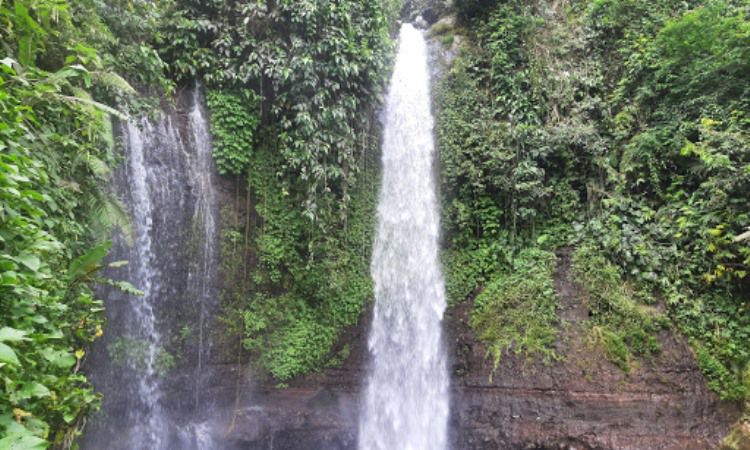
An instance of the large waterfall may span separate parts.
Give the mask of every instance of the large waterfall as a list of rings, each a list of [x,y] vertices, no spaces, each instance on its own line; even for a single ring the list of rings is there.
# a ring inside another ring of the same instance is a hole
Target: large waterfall
[[[364,407],[359,428],[359,450],[441,450],[446,448],[449,399],[448,391],[449,381],[441,334],[442,319],[446,304],[443,281],[439,260],[439,214],[434,173],[433,119],[430,104],[430,91],[426,43],[421,32],[407,24],[401,28],[398,54],[386,102],[386,118],[384,134],[382,183],[378,209],[378,222],[371,269],[375,285],[374,319],[368,343],[373,361],[364,400]]]
[[[89,373],[98,390],[104,394],[102,414],[94,417],[82,442],[84,449],[205,450],[214,447],[206,421],[210,419],[211,395],[204,392],[210,375],[205,366],[210,350],[208,331],[217,296],[216,269],[218,265],[218,202],[207,120],[201,106],[200,87],[183,95],[184,108],[169,109],[156,118],[135,119],[121,126],[124,160],[114,173],[114,190],[126,206],[130,216],[130,232],[116,236],[111,256],[115,260],[128,260],[127,272],[111,273],[112,278],[126,279],[143,291],[143,296],[136,297],[112,290],[100,293],[106,300],[108,322],[103,340],[94,347]]]

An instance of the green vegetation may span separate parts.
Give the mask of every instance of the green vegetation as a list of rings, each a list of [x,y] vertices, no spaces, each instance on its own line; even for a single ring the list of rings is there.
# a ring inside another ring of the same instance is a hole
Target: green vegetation
[[[654,301],[648,292],[637,291],[623,279],[617,267],[612,264],[591,247],[583,246],[578,249],[573,256],[573,267],[576,280],[588,293],[587,306],[592,316],[590,336],[593,343],[602,345],[608,358],[625,372],[629,372],[633,361],[633,356],[646,356],[660,351],[657,335],[660,330],[669,326],[669,319],[652,305]]]
[[[112,226],[129,229],[121,204],[106,188],[111,169],[118,161],[110,117],[142,112],[179,87],[201,80],[206,88],[218,169],[238,181],[237,204],[225,214],[222,245],[225,315],[220,333],[235,337],[253,363],[280,381],[341,363],[350,350],[340,339],[345,329],[356,324],[372,292],[368,272],[378,178],[376,106],[387,74],[392,45],[388,35],[403,4],[400,0],[212,2],[193,0],[16,0],[0,3],[0,287],[0,448],[71,448],[80,427],[99,400],[80,371],[88,343],[102,334],[102,304],[92,296],[91,283],[106,283],[137,294],[129,283],[98,278]],[[451,306],[477,295],[471,321],[497,365],[506,351],[555,359],[556,301],[551,280],[555,247],[575,244],[575,278],[588,292],[592,338],[622,370],[629,371],[639,358],[658,352],[657,333],[670,324],[687,336],[710,386],[725,399],[747,400],[750,395],[750,119],[750,24],[747,0],[573,0],[569,2],[468,0],[456,1],[457,25],[437,25],[430,34],[449,46],[463,32],[462,50],[436,89],[437,131],[441,159],[447,290]],[[117,340],[110,348],[117,361],[142,361],[142,344]],[[175,342],[185,342],[191,331],[185,328]],[[161,367],[167,370],[175,361],[167,354]],[[132,86],[154,95],[140,98]]]
[[[744,417],[735,425],[727,437],[722,442],[718,450],[750,450],[750,420],[748,417]]]
[[[89,285],[102,282],[138,296],[139,291],[125,281],[104,280],[96,275],[110,246],[107,241],[113,226],[121,227],[126,237],[130,234],[128,220],[119,201],[108,192],[107,185],[111,169],[117,162],[110,114],[124,119],[126,115],[106,105],[110,103],[135,112],[148,102],[138,98],[132,84],[170,92],[174,84],[164,75],[165,65],[154,48],[161,11],[168,2],[112,1],[18,0],[0,6],[0,57],[0,296],[0,372],[4,381],[0,396],[0,448],[71,448],[87,414],[98,406],[99,399],[80,370],[87,344],[102,334],[102,303],[94,298]],[[112,268],[127,262],[110,263]]]
[[[150,359],[149,350],[150,345],[147,341],[139,339],[124,337],[118,337],[114,342],[107,346],[108,353],[113,363],[124,368],[132,368],[142,373],[146,371]],[[175,356],[162,347],[158,347],[155,351],[154,360],[154,368],[158,376],[165,376],[176,364]]]
[[[222,173],[236,175],[246,186],[239,195],[247,200],[243,210],[230,213],[222,251],[233,263],[225,264],[224,275],[232,289],[225,293],[226,326],[242,333],[242,343],[256,365],[281,381],[327,366],[338,359],[333,352],[344,327],[354,325],[371,293],[368,267],[377,180],[377,130],[370,122],[385,80],[391,48],[386,13],[391,19],[401,2],[392,0],[387,2],[329,1],[234,3],[181,2],[168,11],[163,29],[166,45],[161,49],[174,77],[180,81],[200,77],[205,81],[217,165]],[[242,325],[232,321],[232,317],[242,317]]]
[[[748,308],[750,253],[748,196],[750,192],[750,91],[750,24],[746,2],[660,0],[649,4],[627,0],[582,0],[560,3],[481,0],[457,2],[458,29],[467,34],[460,54],[437,89],[438,134],[443,170],[443,206],[449,256],[446,268],[449,294],[463,298],[490,281],[491,269],[452,266],[450,261],[467,261],[471,255],[484,255],[477,264],[507,271],[514,254],[538,245],[548,248],[578,243],[578,280],[590,291],[595,330],[611,358],[624,369],[630,368],[633,356],[656,352],[654,336],[666,320],[645,313],[663,301],[665,316],[689,339],[712,388],[726,399],[748,398],[747,374],[750,367]]]
[[[222,173],[239,176],[247,186],[239,196],[248,199],[250,208],[234,211],[235,220],[224,231],[225,276],[237,277],[224,301],[242,321],[226,321],[227,330],[237,332],[256,363],[280,381],[341,361],[347,351],[334,349],[343,328],[356,323],[371,291],[368,268],[377,179],[376,164],[377,128],[369,123],[384,83],[391,49],[387,20],[393,20],[401,2],[275,2],[235,3],[180,1],[17,0],[0,6],[0,47],[5,53],[0,61],[0,304],[0,371],[4,380],[0,399],[0,446],[70,448],[87,413],[97,407],[98,399],[79,370],[87,343],[101,335],[101,303],[93,298],[89,285],[96,280],[135,293],[139,291],[125,282],[99,279],[95,274],[109,246],[95,244],[107,238],[112,226],[120,226],[128,236],[128,223],[119,201],[106,190],[111,168],[117,160],[110,116],[127,117],[107,104],[137,113],[158,103],[160,94],[170,94],[176,86],[203,79],[211,112],[217,165]],[[114,361],[142,367],[144,346],[141,342],[119,339],[108,348]],[[176,363],[173,356],[160,351],[158,367],[163,373]],[[156,95],[140,98],[132,86]]]
[[[258,125],[259,113],[256,106],[259,102],[252,90],[243,89],[237,93],[232,93],[217,91],[209,91],[206,97],[208,107],[211,111],[211,132],[213,139],[213,156],[220,173],[237,175],[245,173],[248,169],[252,150],[251,144]]]
[[[391,43],[381,2],[336,1],[315,0],[302,2],[260,2],[252,3],[184,1],[171,8],[165,18],[163,55],[177,80],[199,77],[204,80],[210,92],[215,90],[237,94],[236,100],[212,101],[211,112],[222,119],[217,131],[231,124],[228,133],[218,135],[219,166],[232,173],[242,170],[250,148],[265,147],[281,156],[274,168],[283,189],[299,204],[310,221],[325,223],[333,216],[344,217],[350,200],[350,189],[356,183],[362,147],[359,143],[367,116],[383,85]],[[241,152],[242,141],[230,132],[256,120],[262,125],[263,133],[246,141],[247,151]],[[247,111],[242,111],[237,105],[244,105]]]
[[[86,416],[100,401],[80,370],[87,344],[102,334],[102,303],[94,298],[89,283],[104,282],[137,294],[137,290],[126,283],[98,279],[96,274],[110,246],[107,240],[111,226],[128,226],[119,202],[106,191],[106,183],[115,160],[110,114],[122,115],[96,99],[114,100],[131,98],[135,90],[107,64],[116,59],[108,51],[131,45],[134,41],[116,41],[93,2],[42,1],[17,1],[0,4],[0,46],[4,53],[0,62],[0,312],[0,375],[3,381],[0,391],[0,448],[46,448],[50,442],[59,448],[69,448]],[[126,57],[117,58],[123,65],[131,61]]]
[[[432,26],[428,31],[428,37],[432,38],[436,38],[440,41],[442,45],[446,47],[450,47],[453,43],[455,38],[454,28],[454,24],[447,22],[439,22]]]
[[[546,361],[557,358],[554,348],[557,332],[556,328],[557,320],[556,316],[557,303],[552,276],[556,261],[555,255],[551,252],[531,248],[521,251],[508,272],[502,272],[492,277],[483,290],[476,298],[470,321],[470,325],[477,331],[478,338],[487,344],[495,366],[499,365],[504,352],[511,350],[516,354],[527,356],[540,356]]]
[[[303,211],[279,186],[281,182],[273,171],[273,155],[260,150],[254,155],[249,176],[250,192],[257,194],[256,212],[263,221],[262,225],[250,229],[250,251],[259,256],[258,265],[252,269],[249,286],[239,304],[244,322],[244,345],[257,359],[258,363],[277,379],[282,380],[323,367],[335,356],[330,353],[344,327],[356,324],[363,307],[371,295],[371,281],[369,277],[369,255],[372,236],[377,178],[373,172],[363,173],[352,191],[352,205],[345,226],[331,227],[328,231],[320,230],[305,217]],[[374,148],[365,157],[372,159]],[[371,160],[369,165],[374,168],[375,162]]]

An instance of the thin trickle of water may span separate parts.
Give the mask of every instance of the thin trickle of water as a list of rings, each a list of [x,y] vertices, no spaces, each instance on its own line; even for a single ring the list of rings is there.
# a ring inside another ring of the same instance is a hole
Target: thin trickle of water
[[[378,211],[378,222],[371,267],[375,288],[374,318],[368,344],[373,360],[366,389],[359,429],[359,450],[444,450],[447,445],[447,422],[449,406],[447,363],[441,335],[442,319],[446,304],[443,279],[439,261],[439,213],[433,169],[435,155],[426,44],[422,33],[406,23],[401,29],[398,54],[385,106],[385,122],[382,163],[383,169]]]
[[[199,408],[204,374],[203,367],[210,350],[206,341],[207,315],[213,308],[216,301],[216,293],[212,286],[217,275],[216,271],[218,256],[216,212],[217,196],[213,179],[214,167],[211,137],[201,104],[201,90],[199,86],[193,91],[192,106],[189,116],[194,150],[191,166],[192,183],[200,194],[196,199],[193,217],[193,234],[199,254],[195,260],[199,264],[190,273],[188,283],[189,289],[195,296],[199,306],[197,333],[198,338],[197,361],[194,378],[195,387],[194,398],[195,407]]]

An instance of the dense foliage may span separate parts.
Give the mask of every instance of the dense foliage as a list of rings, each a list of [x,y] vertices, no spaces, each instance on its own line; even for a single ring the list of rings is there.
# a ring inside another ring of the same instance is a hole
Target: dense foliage
[[[128,229],[121,206],[105,186],[117,159],[109,115],[125,116],[106,104],[136,113],[150,101],[136,96],[132,84],[144,92],[169,95],[175,87],[201,80],[206,88],[217,167],[238,180],[237,205],[225,211],[222,246],[226,329],[236,333],[255,364],[280,382],[340,362],[349,353],[340,336],[358,320],[371,292],[368,270],[378,177],[376,107],[387,73],[393,25],[403,3],[399,0],[368,1],[18,0],[0,3],[0,277],[0,448],[69,448],[98,399],[80,371],[89,342],[101,335],[101,303],[92,296],[90,282],[104,282],[135,293],[127,283],[98,279],[96,274],[109,247],[106,237],[113,224]],[[637,357],[658,352],[657,332],[671,324],[687,335],[711,387],[727,399],[747,399],[750,394],[750,96],[750,6],[746,0],[574,0],[570,2],[457,0],[458,29],[442,23],[430,33],[449,46],[458,32],[466,36],[460,53],[437,90],[437,130],[442,164],[447,286],[451,305],[477,294],[471,322],[497,364],[506,350],[553,359],[556,321],[553,283],[554,247],[577,245],[573,273],[589,294],[590,336],[623,371],[631,370]],[[116,362],[137,366],[144,356],[140,343],[120,340],[109,347]],[[165,352],[159,366],[167,370],[175,361]]]
[[[94,245],[117,224],[128,234],[127,222],[118,201],[107,193],[106,182],[116,158],[109,114],[126,117],[95,98],[137,114],[159,97],[137,97],[131,84],[146,92],[169,95],[176,85],[202,79],[207,88],[217,165],[222,173],[239,176],[248,186],[239,196],[250,200],[253,208],[230,211],[223,246],[225,275],[238,277],[227,283],[226,307],[243,320],[237,330],[257,363],[280,381],[336,362],[346,354],[346,348],[334,349],[343,328],[356,322],[371,290],[367,269],[377,177],[375,158],[377,128],[371,121],[373,106],[381,92],[391,45],[387,26],[400,8],[400,1],[212,2],[180,1],[19,0],[0,5],[1,43],[6,56],[0,67],[1,160],[0,259],[1,280],[0,363],[5,388],[0,392],[0,446],[69,447],[98,399],[79,371],[87,342],[101,335],[101,303],[93,298],[88,284],[96,279],[136,293],[128,283],[97,279],[96,274],[108,245]],[[137,366],[143,350],[134,342],[116,341],[109,349],[116,362]],[[174,363],[165,357],[164,368]]]
[[[73,4],[63,1],[18,1],[0,5],[0,45],[6,53],[0,63],[0,312],[0,377],[0,448],[46,448],[50,442],[61,448],[70,447],[88,412],[97,406],[99,400],[80,370],[86,344],[102,334],[101,302],[93,298],[90,286],[110,245],[104,241],[111,225],[127,225],[118,202],[108,194],[105,186],[114,157],[110,114],[120,114],[92,98],[92,94],[109,98],[131,96],[132,87],[108,68],[88,40],[95,34],[111,36],[90,3]],[[135,292],[127,283],[99,280]]]
[[[257,96],[250,90],[244,89],[236,92],[209,91],[206,98],[208,107],[212,112],[211,119],[211,129],[213,140],[213,156],[220,173],[237,175],[244,174],[248,168],[251,159],[253,138],[256,132],[259,117]]]
[[[670,319],[693,343],[699,362],[712,387],[725,398],[746,399],[750,387],[749,318],[750,208],[747,199],[750,192],[750,24],[747,2],[681,1],[580,0],[565,4],[487,1],[458,2],[459,25],[469,39],[438,90],[438,134],[443,164],[444,212],[451,254],[486,254],[484,267],[470,284],[465,270],[455,272],[458,281],[447,280],[469,293],[512,267],[512,255],[527,246],[556,246],[586,241],[586,257],[579,260],[580,281],[595,293],[605,288],[611,295],[595,296],[592,308],[599,333],[609,342],[610,358],[625,369],[631,356],[655,351],[652,338],[660,326],[638,314],[647,299],[663,299]],[[623,275],[644,293],[632,304],[626,293],[606,288]],[[582,264],[587,261],[600,261],[595,267]]]
[[[284,187],[302,206],[309,219],[325,221],[330,212],[345,213],[358,170],[357,129],[379,91],[386,71],[387,51],[391,46],[381,2],[329,1],[315,0],[300,2],[209,2],[183,1],[174,7],[165,25],[164,53],[177,80],[200,76],[210,89],[251,90],[261,103],[257,109],[253,99],[239,99],[261,122],[267,135],[246,143],[271,146],[283,156],[277,169]],[[221,136],[219,140],[224,149],[219,164],[225,171],[237,173],[248,167],[236,162],[224,168],[224,161],[244,160],[243,149],[225,144],[227,136]],[[223,108],[212,108],[212,113],[219,113],[230,106],[224,101]]]
[[[618,268],[591,247],[583,246],[578,248],[573,258],[574,275],[577,282],[584,287],[589,296],[587,305],[592,316],[590,338],[592,344],[602,346],[608,358],[624,371],[629,372],[634,364],[634,356],[647,356],[658,352],[660,348],[656,334],[659,330],[668,326],[668,320],[654,304],[654,300],[648,291],[638,290],[623,280]]]
[[[225,276],[232,276],[226,296],[227,317],[242,317],[243,344],[256,363],[280,381],[320,368],[338,358],[334,350],[343,328],[356,323],[367,299],[371,296],[368,268],[376,178],[376,140],[373,112],[383,86],[391,47],[386,17],[397,11],[399,1],[375,2],[313,0],[301,2],[179,2],[169,9],[165,18],[162,53],[177,81],[203,78],[207,91],[215,158],[221,173],[236,175],[247,184],[239,195],[248,199],[250,208],[228,214],[225,255],[243,270],[226,266]],[[242,253],[251,253],[253,258],[242,258]]]
[[[374,228],[375,198],[377,178],[373,169],[361,174],[358,184],[353,187],[351,209],[346,224],[323,233],[310,225],[301,208],[284,194],[272,169],[279,163],[260,151],[252,161],[254,169],[249,176],[251,191],[259,194],[255,209],[263,222],[259,227],[250,230],[252,238],[250,248],[260,259],[252,272],[249,287],[239,305],[244,322],[244,347],[257,357],[258,366],[266,369],[279,381],[324,367],[339,359],[334,349],[344,328],[357,323],[364,306],[372,294],[369,265],[372,232]],[[375,148],[369,148],[371,155],[375,155]]]

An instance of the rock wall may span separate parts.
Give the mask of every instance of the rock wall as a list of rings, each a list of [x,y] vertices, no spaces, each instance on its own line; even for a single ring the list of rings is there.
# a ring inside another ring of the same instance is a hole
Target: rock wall
[[[436,22],[439,18],[447,13],[453,6],[454,0],[407,0],[404,4],[401,16],[405,21],[414,21],[421,17],[427,25],[431,25]]]
[[[556,290],[560,300],[559,315],[562,321],[556,350],[563,356],[562,360],[551,364],[529,363],[514,355],[508,355],[493,374],[490,362],[484,359],[485,349],[476,340],[467,325],[469,305],[464,305],[453,312],[448,323],[454,346],[454,372],[457,376],[454,402],[457,449],[478,449],[678,450],[715,449],[739,413],[736,405],[724,404],[709,390],[689,348],[682,338],[665,331],[660,337],[662,352],[654,358],[641,360],[639,367],[626,374],[607,360],[602,350],[587,343],[585,326],[588,319],[587,296],[570,278],[570,261],[568,252],[561,252],[555,277]]]
[[[225,181],[216,176],[210,153],[211,149],[200,90],[185,88],[179,90],[172,102],[163,102],[161,113],[149,118],[134,118],[131,124],[118,124],[123,161],[114,172],[111,189],[121,199],[130,217],[133,238],[122,232],[115,233],[109,261],[125,260],[130,264],[118,269],[107,269],[105,276],[127,280],[145,292],[143,296],[134,296],[103,286],[97,294],[106,301],[106,323],[103,337],[90,348],[83,369],[103,397],[101,412],[91,416],[79,445],[86,449],[128,449],[138,447],[199,448],[194,427],[211,414],[214,397],[204,394],[204,388],[212,379],[213,366],[206,360],[214,353],[208,335],[213,328],[220,285],[214,273],[218,257],[218,197],[227,198]],[[138,441],[143,435],[149,435],[149,441]]]
[[[716,448],[740,414],[739,405],[723,403],[708,388],[688,345],[674,333],[664,332],[660,337],[662,351],[658,356],[642,361],[640,366],[627,375],[608,361],[602,351],[587,344],[585,328],[588,315],[586,294],[570,278],[570,252],[562,251],[554,279],[559,300],[560,332],[556,350],[564,358],[547,364],[508,354],[495,371],[486,356],[486,348],[478,342],[467,321],[473,302],[468,301],[448,310],[445,320],[446,339],[451,355],[452,390],[451,397],[451,450],[708,450]],[[356,450],[360,395],[369,361],[366,342],[371,312],[368,308],[361,318],[359,325],[348,330],[342,339],[352,351],[341,367],[293,380],[285,388],[278,388],[273,381],[260,379],[247,372],[247,367],[227,364],[216,378],[215,398],[224,398],[227,406],[216,425],[222,432],[223,448],[255,450]],[[460,40],[459,36],[449,49],[434,40],[430,46],[434,86],[459,50]],[[444,1],[416,0],[407,4],[404,17],[423,14],[429,9],[443,15]],[[443,17],[447,27],[455,19]]]
[[[560,255],[556,278],[556,287],[560,302],[561,330],[556,349],[564,359],[547,364],[508,354],[494,372],[483,345],[478,343],[468,324],[470,300],[450,310],[445,322],[447,338],[452,357],[451,450],[560,450],[713,450],[739,415],[739,406],[722,402],[707,387],[689,348],[682,339],[666,331],[660,337],[662,352],[627,375],[608,361],[600,350],[587,344],[584,329],[588,316],[586,295],[569,278],[569,255],[564,251]],[[236,414],[226,413],[225,446],[234,449],[312,450],[350,450],[356,448],[358,401],[368,362],[366,343],[369,312],[358,327],[350,330],[344,339],[351,344],[351,354],[342,367],[292,381],[286,389],[278,389],[270,382],[243,383],[243,393]],[[220,381],[230,381],[232,371]]]

